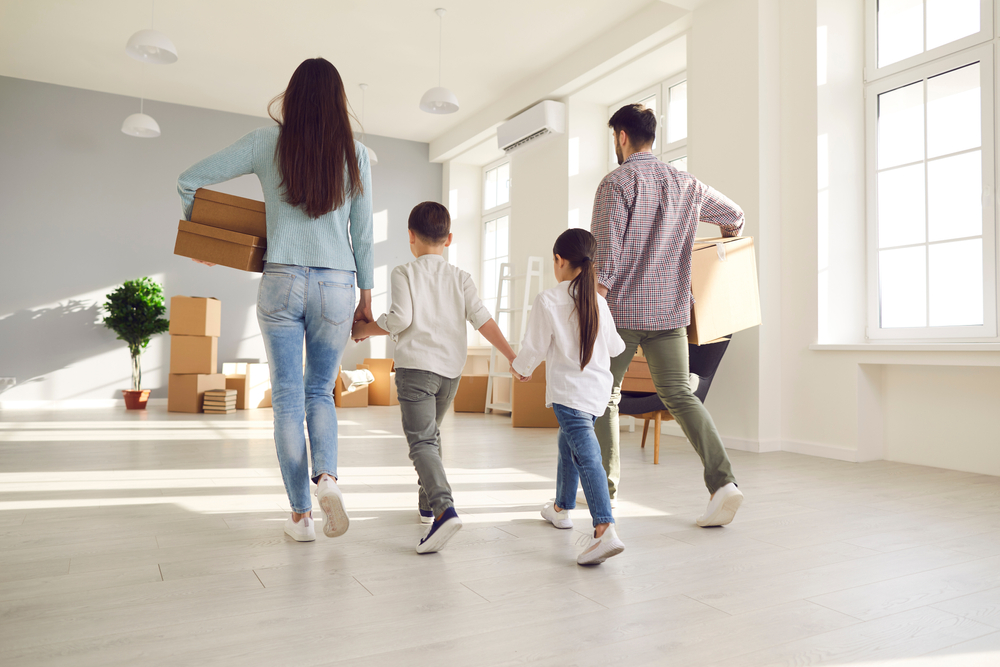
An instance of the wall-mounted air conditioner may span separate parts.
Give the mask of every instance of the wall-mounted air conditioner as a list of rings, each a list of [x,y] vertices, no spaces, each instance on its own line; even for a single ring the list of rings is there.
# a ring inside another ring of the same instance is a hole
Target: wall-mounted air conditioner
[[[502,124],[497,129],[498,147],[508,153],[523,146],[534,139],[550,134],[562,134],[565,130],[565,104],[549,100],[545,100],[533,106]]]

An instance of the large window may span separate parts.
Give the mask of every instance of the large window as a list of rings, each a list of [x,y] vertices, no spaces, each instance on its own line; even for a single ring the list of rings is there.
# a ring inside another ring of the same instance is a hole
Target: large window
[[[982,28],[980,0],[871,0],[869,12],[876,25],[869,33],[869,79],[865,86],[868,123],[869,295],[868,337],[876,339],[989,339],[997,336],[996,317],[994,127],[994,46],[980,43],[992,37],[991,27]],[[979,36],[979,43],[970,46],[968,39]]]
[[[483,228],[482,271],[480,295],[484,303],[491,313],[495,315],[498,326],[509,338],[509,313],[505,312],[497,313],[498,280],[501,264],[509,262],[510,196],[510,163],[505,159],[499,162],[489,165],[483,169]],[[499,308],[504,309],[510,308],[510,295],[505,292],[500,297]]]
[[[652,151],[655,156],[682,171],[687,171],[687,84],[686,73],[682,73],[644,90],[634,94],[609,107],[609,118],[620,108],[626,104],[639,103],[651,109],[658,115],[659,121]],[[618,167],[614,149],[614,140],[612,136],[609,151],[609,170]]]

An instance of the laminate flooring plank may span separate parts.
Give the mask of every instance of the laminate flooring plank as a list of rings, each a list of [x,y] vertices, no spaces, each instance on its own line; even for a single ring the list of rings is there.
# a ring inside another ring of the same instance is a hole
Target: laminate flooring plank
[[[122,568],[93,573],[71,574],[0,582],[0,601],[16,600],[26,598],[43,597],[54,594],[73,595],[79,593],[91,594],[102,589],[111,589],[132,584],[163,581],[158,566],[153,564]]]
[[[971,619],[991,626],[1000,629],[1000,587],[958,597],[955,597],[945,601],[934,604],[934,608]]]

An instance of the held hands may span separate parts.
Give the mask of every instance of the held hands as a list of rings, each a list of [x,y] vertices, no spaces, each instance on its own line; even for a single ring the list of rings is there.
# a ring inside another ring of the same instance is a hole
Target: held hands
[[[362,289],[360,292],[360,300],[355,312],[352,330],[352,337],[356,343],[362,342],[370,336],[365,334],[363,325],[367,323],[371,323],[375,321],[372,311],[371,298],[371,289]]]
[[[525,377],[516,372],[512,367],[510,372],[513,378],[521,382],[526,382],[530,381],[531,377],[530,375]]]

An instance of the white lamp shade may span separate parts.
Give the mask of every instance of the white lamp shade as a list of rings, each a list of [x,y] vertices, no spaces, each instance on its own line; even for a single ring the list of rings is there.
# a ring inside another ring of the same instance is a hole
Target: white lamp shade
[[[450,91],[443,87],[435,87],[428,90],[422,97],[420,103],[420,109],[426,112],[436,114],[447,114],[459,111],[459,104],[455,95]]]
[[[148,29],[144,29],[133,34],[129,39],[126,46],[126,51],[129,56],[144,63],[157,64],[171,64],[179,60],[175,46],[167,36],[160,32]]]
[[[368,151],[369,161],[371,165],[377,164],[378,160],[377,156],[374,150],[369,147],[366,147]]]
[[[146,138],[152,138],[160,136],[161,132],[157,123],[151,116],[141,113],[137,113],[129,116],[125,119],[121,129],[123,133],[132,136]]]

